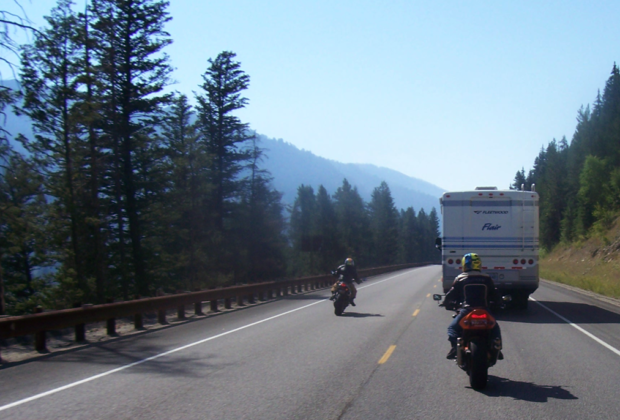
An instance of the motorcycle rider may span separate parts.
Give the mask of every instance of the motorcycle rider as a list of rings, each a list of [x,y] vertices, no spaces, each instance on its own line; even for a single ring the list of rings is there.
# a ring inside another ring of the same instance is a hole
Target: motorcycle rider
[[[484,307],[488,308],[490,302],[499,302],[494,283],[490,276],[481,272],[481,261],[478,255],[474,253],[467,253],[462,259],[462,267],[463,273],[456,277],[451,289],[447,293],[442,304],[447,310],[453,310],[462,304],[461,310],[448,327],[448,339],[453,346],[445,358],[450,359],[455,359],[457,352],[457,338],[462,335],[462,328],[458,322],[476,307]],[[491,331],[491,339],[495,341],[498,340],[501,347],[501,332],[497,322]],[[465,287],[470,285],[485,285],[486,287],[470,287],[465,293]],[[503,359],[503,355],[500,350],[498,359]]]
[[[357,294],[357,290],[353,282],[360,284],[361,282],[358,275],[354,262],[352,258],[346,258],[343,264],[339,266],[336,270],[332,271],[332,275],[338,278],[342,277],[342,281],[344,281],[351,290],[351,294],[350,303],[352,306],[356,306],[354,300]],[[337,290],[338,280],[336,283],[332,286],[331,290],[332,294]]]

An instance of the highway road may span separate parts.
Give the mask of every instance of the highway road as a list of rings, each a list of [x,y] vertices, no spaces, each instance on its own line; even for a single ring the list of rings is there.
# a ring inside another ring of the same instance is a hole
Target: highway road
[[[505,359],[490,369],[487,389],[481,392],[470,389],[467,375],[444,357],[449,349],[446,330],[452,315],[432,300],[432,293],[441,293],[440,266],[429,266],[371,277],[359,287],[358,307],[349,307],[343,317],[335,317],[328,290],[305,293],[182,324],[54,355],[0,369],[0,419],[288,419],[457,419],[468,418],[505,419],[618,419],[620,411],[620,306],[543,281],[526,311],[506,311],[496,314],[503,332]]]

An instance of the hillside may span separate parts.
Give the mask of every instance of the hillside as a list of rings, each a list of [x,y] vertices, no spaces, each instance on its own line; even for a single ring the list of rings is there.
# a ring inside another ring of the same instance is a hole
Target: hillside
[[[259,134],[259,146],[265,150],[266,159],[262,165],[272,174],[275,188],[283,194],[283,201],[287,204],[292,204],[296,196],[298,187],[302,184],[312,186],[316,191],[320,184],[324,186],[329,193],[333,194],[342,183],[345,178],[353,185],[357,187],[360,194],[365,201],[370,201],[372,191],[384,181],[389,185],[396,207],[400,209],[411,207],[418,211],[423,207],[428,214],[433,207],[439,210],[439,197],[443,194],[444,190],[425,181],[407,176],[397,171],[368,164],[347,164],[319,157],[306,150],[300,150],[293,145],[282,140],[271,139]]]
[[[548,279],[598,293],[609,297],[620,298],[620,218],[615,221],[611,229],[604,234],[594,236],[584,241],[567,245],[562,244],[555,247],[552,252],[542,257],[540,264],[542,278]]]

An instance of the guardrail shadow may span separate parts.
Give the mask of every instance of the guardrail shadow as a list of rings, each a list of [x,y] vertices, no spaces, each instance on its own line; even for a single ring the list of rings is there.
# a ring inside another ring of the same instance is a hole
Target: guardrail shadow
[[[569,391],[561,386],[545,385],[540,385],[530,382],[515,381],[505,378],[489,375],[487,387],[481,393],[490,397],[509,397],[517,400],[540,403],[546,403],[551,398],[566,400],[574,400],[579,399]]]
[[[145,335],[127,336],[111,339],[101,343],[88,343],[82,346],[42,355],[22,361],[4,363],[0,371],[31,362],[35,360],[42,363],[50,362],[64,364],[72,364],[79,363],[91,365],[109,366],[110,370],[125,366],[132,365],[127,372],[135,373],[154,372],[159,374],[186,377],[204,377],[213,371],[218,370],[228,365],[217,362],[217,354],[207,354],[196,357],[183,352],[169,356],[169,354],[151,359],[148,359],[170,350],[162,350],[161,339],[149,334],[152,331],[146,331]]]
[[[620,310],[615,312],[596,306],[584,303],[568,302],[540,301],[529,302],[527,310],[508,309],[500,311],[494,311],[494,315],[499,321],[518,322],[537,324],[547,324],[564,323],[566,322],[545,308],[545,307],[562,316],[575,324],[620,324]]]
[[[118,348],[121,352],[130,347],[136,346],[136,342],[143,340],[147,343],[151,339],[153,334],[184,325],[205,321],[211,318],[220,316],[232,311],[240,311],[251,308],[261,303],[255,305],[239,307],[231,310],[215,312],[210,312],[204,315],[193,318],[187,318],[183,320],[175,320],[163,325],[154,324],[142,329],[106,337],[105,341],[87,340],[75,344],[71,338],[62,340],[67,342],[68,347],[57,347],[52,351],[38,352],[25,350],[25,353],[33,354],[21,360],[15,361],[4,360],[0,366],[0,371],[36,361],[53,361],[57,358],[62,358],[62,363],[69,361],[79,361],[88,362],[88,359],[81,360],[82,356],[80,352],[89,355],[91,351],[111,352],[113,348]],[[158,353],[162,353],[161,347],[146,345],[130,351]],[[33,340],[20,337],[23,341],[24,347],[31,347]],[[127,351],[128,356],[127,363],[132,363],[138,360]],[[51,334],[56,333],[62,339],[62,330],[50,331]],[[105,358],[102,359],[105,365]]]

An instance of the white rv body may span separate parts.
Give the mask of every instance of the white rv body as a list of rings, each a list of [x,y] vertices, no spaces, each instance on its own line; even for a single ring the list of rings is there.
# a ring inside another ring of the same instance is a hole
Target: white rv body
[[[443,278],[442,282],[445,293],[451,286],[455,277],[461,273],[461,259],[465,253],[476,253],[481,257],[482,271],[490,275],[501,293],[512,295],[515,306],[526,307],[528,296],[539,287],[539,195],[534,191],[498,190],[494,187],[480,187],[473,191],[446,192],[440,200],[442,216],[442,236],[440,244],[442,253]]]

